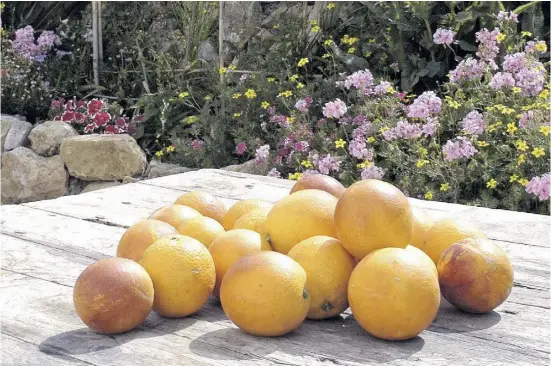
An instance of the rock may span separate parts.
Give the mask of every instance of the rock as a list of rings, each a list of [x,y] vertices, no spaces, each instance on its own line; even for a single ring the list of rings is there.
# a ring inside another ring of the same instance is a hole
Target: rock
[[[28,143],[28,136],[33,126],[31,123],[19,120],[13,120],[10,128],[6,135],[3,146],[5,151],[9,151],[21,146],[26,146]]]
[[[4,149],[4,143],[9,130],[14,122],[13,119],[7,119],[3,118],[0,120],[1,144],[1,150],[3,153]]]
[[[150,164],[150,170],[147,178],[154,178],[183,173],[194,170],[189,168],[174,164],[164,163],[153,160]]]
[[[140,181],[140,179],[128,176],[124,176],[126,177],[123,177],[122,182],[124,184],[131,183],[135,183],[139,181]]]
[[[86,181],[111,180],[121,180],[126,176],[131,176],[133,177],[141,175],[146,171],[147,165],[145,154],[131,136],[123,134],[119,135],[101,135],[95,134],[70,137],[63,140],[60,147],[60,154],[69,171],[70,175]]]
[[[48,158],[40,156],[28,148],[22,147],[18,147],[13,150],[6,152],[2,155],[1,186],[1,203],[18,203],[57,198],[66,194],[68,175],[60,156],[56,156]]]
[[[58,154],[60,145],[63,139],[72,136],[78,136],[79,134],[70,124],[56,121],[47,121],[47,122],[36,125],[29,134],[29,138],[31,145],[31,149],[42,156],[50,156]]]
[[[66,194],[69,195],[75,195],[80,194],[83,190],[87,183],[77,178],[73,177],[69,177],[67,192]]]
[[[263,14],[260,2],[254,1],[226,1],[224,3],[223,16],[224,40],[231,43],[236,47],[258,32],[259,27],[262,23]]]
[[[266,175],[270,170],[270,164],[267,162],[258,165],[254,159],[246,162],[242,164],[228,166],[220,169],[228,171],[240,172],[257,175]]]
[[[217,62],[219,57],[217,51],[215,47],[210,40],[204,40],[200,42],[198,49],[198,58],[203,60],[207,62]]]
[[[91,182],[87,184],[81,192],[81,193],[85,193],[97,190],[104,189],[116,186],[123,184],[122,182],[116,181],[98,181],[94,182]]]

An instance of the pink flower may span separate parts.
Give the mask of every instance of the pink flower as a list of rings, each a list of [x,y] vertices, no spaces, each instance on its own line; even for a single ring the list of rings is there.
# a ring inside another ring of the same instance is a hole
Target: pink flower
[[[124,117],[120,117],[115,120],[115,125],[119,127],[124,127],[128,124],[125,118]]]
[[[463,137],[457,137],[454,141],[449,139],[443,147],[444,160],[448,161],[452,161],[457,160],[463,158],[469,158],[475,155],[478,151],[474,147],[470,141]]]
[[[464,132],[474,135],[478,135],[483,133],[486,127],[486,123],[484,119],[482,114],[475,110],[469,112],[466,116],[461,122],[462,127]]]
[[[94,121],[95,125],[99,127],[104,126],[110,121],[111,117],[111,116],[109,113],[105,112],[99,112],[101,113],[96,113],[94,117]]]
[[[245,142],[241,142],[237,144],[236,149],[236,154],[241,155],[243,155],[245,152],[247,148],[247,146]]]
[[[388,141],[394,140],[399,138],[406,139],[413,139],[421,137],[422,131],[421,125],[419,124],[410,123],[404,120],[397,121],[396,127],[391,128],[383,132],[383,138]]]
[[[374,89],[374,93],[377,95],[383,95],[388,93],[388,89],[392,86],[390,82],[386,81],[380,81],[380,82]]]
[[[362,168],[361,177],[362,180],[371,179],[382,179],[385,173],[385,172],[382,168],[378,167],[373,163],[367,167],[363,169]]]
[[[255,152],[255,161],[257,164],[261,164],[265,162],[269,155],[270,150],[270,146],[267,144],[264,145],[259,147]]]
[[[306,141],[298,141],[294,146],[295,149],[300,152],[306,152],[309,148],[309,143]]]
[[[438,121],[437,119],[427,118],[428,122],[422,127],[422,132],[426,137],[435,135],[437,131],[438,125]]]
[[[527,62],[525,56],[526,56],[524,52],[520,52],[518,53],[505,55],[505,57],[503,63],[503,70],[508,72],[515,73],[519,72],[522,68],[524,68]]]
[[[195,150],[199,150],[203,147],[204,143],[205,142],[199,139],[193,139],[191,143],[191,148]]]
[[[75,120],[75,112],[70,110],[68,110],[62,114],[62,121],[71,123],[72,122]]]
[[[74,112],[75,120],[76,122],[80,124],[84,124],[85,122],[85,117],[83,113],[78,112]]]
[[[492,78],[492,79],[489,84],[493,89],[500,89],[503,87],[511,87],[511,88],[515,86],[515,81],[512,74],[508,72],[497,72]]]
[[[94,132],[94,131],[96,127],[93,123],[88,123],[90,124],[86,125],[83,131],[85,132],[83,133],[90,133]]]
[[[373,152],[369,149],[367,147],[364,138],[359,138],[361,139],[354,139],[350,141],[348,148],[350,155],[358,159],[364,159],[371,160],[373,157]]]
[[[63,104],[62,100],[52,100],[51,105],[51,109],[58,109],[62,107],[62,102]]]
[[[418,96],[415,100],[412,105],[409,106],[407,116],[411,118],[426,118],[432,115],[439,113],[441,110],[442,102],[440,98],[432,91],[427,91]]]
[[[478,52],[475,54],[483,60],[488,61],[493,67],[494,69],[498,68],[494,61],[499,52],[499,48],[498,45],[499,41],[497,37],[500,33],[499,27],[490,32],[488,29],[484,28],[476,33],[476,39],[480,44],[478,48]]]
[[[339,99],[338,98],[334,101],[326,103],[322,110],[324,116],[328,118],[333,118],[337,119],[343,116],[347,111],[347,107],[345,103]]]
[[[454,42],[454,37],[457,33],[450,29],[438,28],[434,34],[433,36],[433,40],[435,44],[445,45],[449,46],[450,45]]]
[[[332,171],[337,172],[341,169],[340,168],[341,161],[336,158],[332,157],[329,153],[324,157],[321,159],[318,158],[316,153],[316,158],[313,159],[316,166],[319,172],[323,174],[328,174]]]
[[[118,128],[114,125],[109,125],[105,128],[104,133],[107,134],[119,134],[120,132]]]
[[[510,21],[511,22],[518,23],[518,15],[514,13],[511,10],[510,12],[500,11],[497,16],[498,21],[501,22],[506,22]]]
[[[88,102],[88,114],[94,114],[100,111],[103,106],[103,102],[101,100],[97,99],[92,99],[92,100]]]
[[[73,100],[68,100],[70,101],[67,101],[65,105],[65,109],[68,111],[74,111],[76,109],[75,104]]]
[[[373,83],[373,76],[371,72],[367,69],[363,70],[357,71],[350,75],[346,78],[343,84],[346,89],[353,87],[364,90],[372,87]]]
[[[313,101],[311,97],[309,96],[308,96],[303,99],[300,99],[296,102],[295,107],[298,110],[303,113],[308,112],[309,108]]]
[[[86,106],[86,102],[82,100],[80,100],[76,102],[76,109],[80,109],[85,107]]]
[[[274,167],[267,173],[267,176],[271,177],[280,178],[281,176],[280,172]]]
[[[484,73],[486,68],[486,64],[473,58],[468,58],[463,60],[462,60],[454,70],[450,71],[450,81],[456,83],[461,81],[480,80]]]
[[[530,181],[525,188],[526,192],[532,194],[536,195],[540,201],[544,201],[550,199],[550,193],[551,177],[550,173],[546,173],[540,177],[533,177]]]

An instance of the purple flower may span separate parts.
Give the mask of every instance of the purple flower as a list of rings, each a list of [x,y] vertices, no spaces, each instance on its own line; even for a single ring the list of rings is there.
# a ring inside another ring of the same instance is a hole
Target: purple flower
[[[454,37],[457,33],[450,29],[438,28],[434,34],[433,36],[433,40],[435,44],[445,45],[450,46],[454,41]]]
[[[528,123],[534,118],[534,111],[531,111],[531,110],[522,113],[518,124],[520,128],[526,128],[528,127]]]
[[[483,133],[486,127],[486,123],[484,119],[482,114],[475,110],[469,112],[466,116],[461,122],[462,127],[465,132],[469,134],[478,135]]]
[[[306,152],[309,148],[309,143],[306,141],[298,141],[294,146],[295,149],[300,152]]]
[[[494,60],[499,53],[498,40],[498,36],[500,33],[499,27],[490,32],[488,29],[484,28],[483,29],[475,33],[477,41],[480,43],[476,55],[481,59],[495,64]],[[497,68],[497,66],[494,67]]]
[[[362,180],[369,179],[382,179],[385,173],[385,172],[382,168],[378,167],[373,163],[371,163],[368,167],[364,168],[361,173],[361,178]]]
[[[408,122],[404,120],[397,121],[397,126],[387,130],[382,133],[383,137],[388,141],[394,140],[399,138],[408,139],[412,139],[420,137],[422,133],[422,130],[420,124],[413,124]]]
[[[288,127],[289,124],[286,116],[277,114],[272,114],[269,119],[269,121],[283,127]]]
[[[524,68],[527,62],[526,58],[526,54],[523,52],[518,52],[520,53],[510,54],[506,55],[503,62],[503,70],[508,72],[515,73],[519,72],[523,68]]]
[[[366,145],[365,140],[362,138],[358,139],[354,139],[350,141],[348,148],[350,155],[358,159],[363,159],[370,160],[373,158],[373,154],[372,150],[368,149]]]
[[[515,81],[512,74],[508,72],[499,72],[494,75],[493,75],[492,79],[489,84],[493,89],[500,89],[503,87],[514,87],[515,85]]]
[[[255,161],[257,164],[261,164],[265,162],[265,161],[269,155],[270,150],[270,146],[267,144],[256,149]]]
[[[540,201],[544,201],[549,199],[550,195],[551,176],[549,172],[539,177],[533,177],[530,181],[525,188],[526,192],[532,194],[536,195]]]
[[[54,48],[54,45],[59,44],[59,37],[52,31],[43,31],[36,42],[34,36],[34,30],[32,26],[28,25],[15,31],[15,38],[12,44],[13,53],[30,61],[35,61],[41,63],[45,60],[47,52]]]
[[[241,142],[237,144],[236,148],[236,152],[239,156],[240,155],[244,154],[247,148],[247,146],[245,142]]]
[[[454,141],[449,139],[443,147],[444,159],[447,161],[452,161],[457,160],[463,158],[469,158],[473,156],[478,152],[471,142],[464,137],[457,137]]]
[[[518,23],[518,15],[514,13],[511,10],[510,12],[500,11],[497,16],[498,21],[501,22],[506,22],[510,21],[516,23]]]
[[[372,87],[373,83],[373,76],[371,72],[367,69],[363,70],[357,71],[350,75],[346,78],[343,85],[347,89],[351,89],[351,87],[356,87],[354,88],[365,90]]]
[[[528,41],[525,47],[525,53],[527,54],[531,54],[535,55],[541,53],[543,53],[542,54],[547,52],[547,47],[545,43],[545,41],[540,41],[536,42],[532,41]],[[541,50],[541,51],[537,49],[539,45]]]
[[[540,62],[536,61],[530,65],[521,69],[519,72],[514,75],[517,81],[516,85],[521,88],[524,95],[529,96],[536,96],[543,90],[546,79],[546,71],[544,66]]]
[[[422,128],[422,132],[426,137],[433,136],[437,131],[438,123],[437,119],[429,118],[428,117],[428,121]]]
[[[201,149],[203,147],[204,143],[205,142],[199,139],[194,139],[193,141],[192,139],[191,145],[192,149],[197,150]]]
[[[320,160],[316,153],[313,161],[317,168],[319,172],[326,175],[330,173],[331,171],[338,172],[340,168],[341,161],[334,157],[328,154]]]
[[[274,167],[267,173],[267,176],[271,177],[280,178],[281,176],[280,172]]]
[[[473,58],[468,58],[463,60],[462,60],[454,70],[450,71],[450,81],[455,83],[463,81],[478,80],[483,76],[486,66],[484,62],[477,60]]]
[[[309,96],[308,96],[303,99],[299,99],[296,103],[295,106],[295,108],[301,112],[305,113],[308,112],[309,108],[313,101],[311,97]]]
[[[386,81],[380,81],[380,82],[374,89],[374,93],[377,95],[383,95],[388,93],[389,87],[390,89],[392,85],[390,82]]]
[[[440,98],[432,91],[427,91],[422,94],[416,98],[412,105],[409,106],[407,116],[411,118],[426,118],[432,115],[439,113],[441,110],[442,102]]]
[[[328,118],[333,118],[337,119],[343,116],[347,111],[347,107],[345,103],[339,99],[338,98],[334,101],[326,103],[322,110],[324,116]]]

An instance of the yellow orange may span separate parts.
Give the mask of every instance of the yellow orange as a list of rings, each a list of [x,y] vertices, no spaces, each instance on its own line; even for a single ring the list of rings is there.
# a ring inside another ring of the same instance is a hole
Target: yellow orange
[[[219,235],[225,232],[225,231],[221,224],[217,221],[209,217],[203,216],[199,216],[192,219],[182,222],[177,228],[178,232],[182,235],[186,235],[195,239],[199,241],[203,244],[208,248],[211,244],[214,239]]]
[[[413,230],[412,235],[410,240],[410,244],[419,247],[423,240],[424,235],[431,227],[434,223],[433,218],[423,209],[411,206],[413,221]]]
[[[131,259],[135,261],[139,261],[144,251],[158,239],[164,236],[178,234],[177,230],[174,227],[167,223],[162,221],[151,219],[147,219],[133,225],[126,230],[119,242],[117,249],[117,257],[121,257]]]
[[[177,204],[184,205],[193,208],[203,215],[214,219],[221,224],[223,223],[223,219],[227,210],[223,202],[211,194],[201,191],[192,191],[181,196],[174,202]]]
[[[271,244],[267,241],[268,237],[265,225],[266,218],[271,210],[268,206],[263,208],[256,209],[250,212],[246,213],[239,218],[234,225],[234,229],[246,229],[254,231],[260,234],[262,242],[262,250],[272,250]]]
[[[329,176],[322,174],[305,174],[300,180],[295,183],[290,192],[290,194],[294,193],[301,190],[310,189],[317,189],[325,191],[329,193],[338,198],[345,192],[345,188],[340,182],[333,178]]]
[[[223,225],[225,230],[229,230],[234,228],[235,222],[243,215],[256,209],[261,208],[272,208],[273,204],[269,202],[256,199],[248,199],[236,202],[226,213],[223,220]]]
[[[172,205],[165,206],[155,211],[151,214],[149,218],[166,222],[176,228],[179,225],[184,221],[188,220],[195,217],[201,216],[199,212],[192,208],[182,205],[174,204],[170,204]]]

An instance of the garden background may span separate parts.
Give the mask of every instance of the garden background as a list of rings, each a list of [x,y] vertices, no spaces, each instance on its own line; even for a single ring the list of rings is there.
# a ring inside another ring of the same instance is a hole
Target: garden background
[[[246,163],[250,172],[299,180],[303,174],[329,174],[347,185],[361,179],[376,178],[393,183],[411,197],[512,210],[549,214],[549,130],[549,2],[303,2],[101,2],[101,44],[97,78],[94,74],[93,51],[94,44],[92,6],[90,2],[2,2],[1,113],[21,115],[34,124],[50,120],[71,124],[80,134],[130,134],[151,159],[193,168],[216,168]]]

